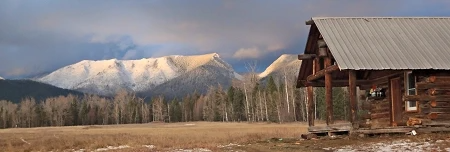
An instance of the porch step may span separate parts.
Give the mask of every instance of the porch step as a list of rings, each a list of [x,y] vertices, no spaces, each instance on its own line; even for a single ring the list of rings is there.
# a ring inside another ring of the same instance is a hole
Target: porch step
[[[310,126],[308,129],[308,134],[303,135],[301,136],[305,139],[307,139],[311,137],[321,137],[326,136],[345,135],[349,135],[349,134],[352,129],[352,124],[350,123],[338,123],[340,124],[335,124],[324,126]]]
[[[319,132],[336,131],[334,132],[343,131],[348,131],[352,130],[352,124],[350,123],[343,123],[339,124],[335,124],[324,126],[310,126],[308,129],[309,132]]]

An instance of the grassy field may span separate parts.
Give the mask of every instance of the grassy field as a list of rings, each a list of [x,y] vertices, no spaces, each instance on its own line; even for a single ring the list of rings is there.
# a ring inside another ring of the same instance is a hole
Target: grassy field
[[[205,148],[211,150],[217,150],[221,151],[220,145],[235,144],[249,144],[273,138],[297,138],[303,133],[307,132],[307,125],[303,123],[273,124],[263,123],[229,123],[195,122],[190,122],[186,123],[157,123],[122,125],[94,126],[54,127],[30,128],[22,128],[4,129],[0,130],[0,143],[1,151],[70,151],[84,149],[88,151],[104,148],[108,146],[116,146],[125,145],[129,146],[126,150],[122,148],[122,151],[150,151],[157,150],[168,151],[176,149],[184,149]],[[156,147],[152,149],[143,147],[143,145],[152,145]]]

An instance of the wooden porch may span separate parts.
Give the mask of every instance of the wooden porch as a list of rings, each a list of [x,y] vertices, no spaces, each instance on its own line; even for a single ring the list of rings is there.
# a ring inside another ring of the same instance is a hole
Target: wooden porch
[[[312,54],[302,54],[298,56],[298,60],[303,60],[302,68],[306,68],[308,72],[302,73],[306,79],[302,80],[298,79],[298,87],[306,87],[307,97],[307,101],[309,132],[320,135],[328,135],[344,133],[349,133],[357,122],[356,118],[357,112],[357,86],[360,85],[368,84],[366,80],[357,80],[356,70],[349,70],[341,71],[335,61],[324,41],[320,38],[317,42],[317,51]],[[349,97],[349,114],[350,118],[348,122],[340,123],[335,123],[333,116],[333,95],[332,88],[335,87],[348,87]],[[325,87],[326,118],[326,126],[315,126],[314,119],[315,121],[314,112],[315,103],[314,100],[314,91],[313,87]]]

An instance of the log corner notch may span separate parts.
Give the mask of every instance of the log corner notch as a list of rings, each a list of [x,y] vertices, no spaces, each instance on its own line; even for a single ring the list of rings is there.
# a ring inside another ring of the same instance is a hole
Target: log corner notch
[[[305,23],[306,25],[310,25],[314,24],[314,22],[311,18],[310,20],[306,20]]]
[[[316,58],[316,54],[302,54],[298,55],[298,60],[312,60]]]

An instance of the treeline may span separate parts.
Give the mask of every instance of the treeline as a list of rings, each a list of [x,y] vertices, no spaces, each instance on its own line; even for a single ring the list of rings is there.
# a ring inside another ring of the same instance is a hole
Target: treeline
[[[253,122],[279,122],[306,121],[308,116],[306,106],[304,89],[296,89],[293,83],[281,83],[288,82],[285,77],[285,81],[276,81],[271,77],[264,83],[250,77],[250,81],[237,82],[232,86],[228,88],[223,88],[219,85],[209,87],[207,93],[201,94],[195,92],[180,99],[166,100],[161,96],[155,97],[146,103],[146,99],[138,97],[134,94],[123,91],[118,92],[116,96],[112,98],[104,98],[93,95],[85,95],[81,97],[72,95],[49,98],[41,101],[37,101],[32,98],[25,98],[18,104],[8,101],[0,101],[0,128],[23,127],[62,126],[87,125],[127,124],[134,123],[165,122],[211,121],[236,122],[244,121]],[[333,92],[335,101],[335,117],[338,119],[347,119],[347,115],[345,110],[347,105],[346,92],[340,88],[336,88]],[[316,99],[317,105],[315,114],[317,119],[325,119],[325,106],[323,96],[323,89],[316,89]]]

